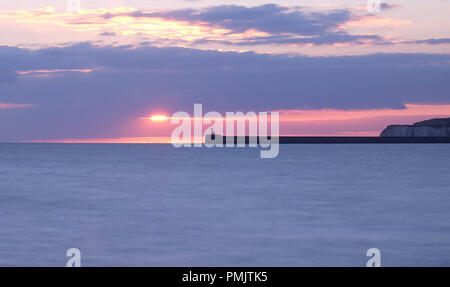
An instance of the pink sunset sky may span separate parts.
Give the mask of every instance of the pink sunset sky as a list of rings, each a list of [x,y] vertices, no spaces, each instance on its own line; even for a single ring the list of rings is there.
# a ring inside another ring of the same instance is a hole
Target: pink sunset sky
[[[388,124],[411,124],[425,119],[450,116],[450,0],[431,0],[379,1],[379,10],[368,10],[366,1],[347,0],[337,1],[227,1],[185,0],[163,1],[107,1],[21,0],[0,4],[0,142],[167,142],[174,127],[169,121],[153,121],[146,118],[156,115],[170,116],[177,111],[192,113],[194,103],[202,103],[206,110],[222,112],[280,111],[280,131],[282,135],[377,136]]]

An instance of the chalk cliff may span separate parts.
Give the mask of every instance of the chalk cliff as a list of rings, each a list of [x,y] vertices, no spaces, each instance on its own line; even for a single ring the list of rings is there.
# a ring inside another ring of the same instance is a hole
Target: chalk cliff
[[[380,136],[383,137],[450,137],[450,118],[443,118],[441,119],[433,119],[415,123],[412,125],[391,125],[386,128],[381,132]]]

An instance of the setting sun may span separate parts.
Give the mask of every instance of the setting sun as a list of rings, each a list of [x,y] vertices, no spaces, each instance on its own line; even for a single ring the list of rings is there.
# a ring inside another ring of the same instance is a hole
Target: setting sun
[[[155,116],[151,116],[151,120],[156,122],[160,122],[168,120],[168,117],[164,115],[153,115]]]

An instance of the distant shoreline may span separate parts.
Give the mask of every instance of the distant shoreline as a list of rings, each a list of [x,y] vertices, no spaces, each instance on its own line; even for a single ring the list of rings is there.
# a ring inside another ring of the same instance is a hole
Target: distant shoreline
[[[450,144],[450,137],[381,137],[373,136],[369,137],[349,136],[279,136],[279,144]],[[120,144],[172,144],[170,143],[158,143],[134,142],[89,142],[47,142],[44,141],[40,142],[0,142],[0,144],[113,144],[111,145]],[[250,137],[246,136],[245,139],[245,144],[248,145],[250,141]],[[205,143],[211,143],[209,136],[206,136]],[[237,144],[238,137],[234,136],[234,144]],[[226,144],[226,137],[223,138],[223,143]],[[260,144],[259,138],[256,144]]]
[[[340,136],[329,137],[327,136],[283,136],[279,137],[279,144],[435,144],[450,143],[450,137],[375,137],[377,136],[369,137],[362,137]],[[251,138],[247,136],[245,138],[245,143],[249,144]],[[238,137],[234,136],[234,141],[235,145],[238,141]],[[222,142],[226,143],[226,137],[224,137]],[[257,139],[257,143],[259,144],[259,139]],[[207,138],[206,142],[210,141]]]

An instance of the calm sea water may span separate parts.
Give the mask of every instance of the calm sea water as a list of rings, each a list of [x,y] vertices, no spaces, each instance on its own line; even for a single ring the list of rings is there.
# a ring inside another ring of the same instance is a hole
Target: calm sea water
[[[169,145],[0,144],[0,266],[66,266],[66,249],[75,247],[81,250],[82,266],[158,266],[366,266],[366,250],[376,246],[381,252],[381,265],[450,266],[450,145],[282,145],[279,158],[261,160],[258,149],[176,149]]]

